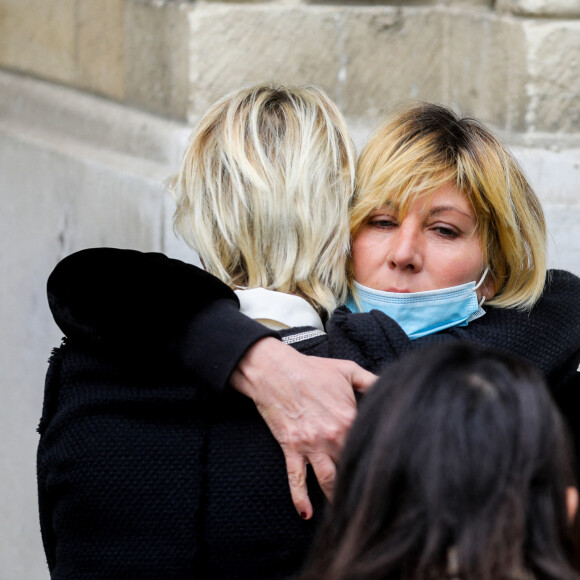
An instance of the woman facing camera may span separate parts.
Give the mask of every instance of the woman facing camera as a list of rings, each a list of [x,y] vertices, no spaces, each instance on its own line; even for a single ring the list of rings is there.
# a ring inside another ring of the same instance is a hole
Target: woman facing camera
[[[511,155],[483,124],[438,105],[424,103],[408,106],[385,120],[371,138],[359,158],[356,192],[351,211],[352,256],[349,272],[353,291],[348,303],[352,309],[372,312],[354,315],[345,308],[338,309],[326,325],[327,355],[350,359],[373,371],[426,342],[465,340],[526,358],[545,374],[559,404],[569,414],[577,397],[577,371],[580,360],[579,279],[564,271],[549,271],[546,283],[545,222],[539,201]],[[272,338],[265,338],[264,328],[236,312],[236,296],[210,302],[202,272],[189,265],[156,256],[113,250],[93,249],[69,257],[58,265],[48,282],[52,313],[66,335],[92,338],[121,350],[127,342],[145,349],[153,345],[177,353],[180,365],[214,392],[223,392],[228,382],[253,399],[284,449],[289,471],[290,485],[298,512],[311,514],[304,479],[306,461],[325,474],[323,487],[332,490],[332,462],[337,458],[353,403],[339,387],[341,378]],[[133,281],[134,274],[167,282],[143,287]],[[180,216],[194,224],[195,214]]]
[[[344,384],[349,375],[303,353],[349,359],[374,372],[426,342],[468,341],[525,358],[545,375],[559,405],[572,419],[577,397],[577,369],[580,362],[580,279],[562,270],[546,273],[544,217],[538,199],[511,155],[482,123],[435,104],[413,104],[385,120],[360,155],[355,196],[351,209],[352,256],[349,272],[352,292],[347,307],[339,307],[325,325],[326,334],[308,335],[299,352],[267,334],[265,327],[239,313],[236,295],[223,285],[216,301],[209,294],[204,272],[177,261],[117,250],[89,250],[69,257],[59,264],[49,279],[49,296],[55,320],[68,336],[94,339],[114,350],[125,350],[127,342],[144,350],[153,346],[176,355],[176,364],[214,393],[228,393],[227,383],[252,399],[284,451],[293,500],[299,513],[311,516],[305,477],[307,463],[312,465],[324,490],[331,494],[334,470],[352,414],[353,398]],[[164,281],[142,289],[132,278],[136,275]],[[294,330],[283,330],[279,335],[289,343]]]
[[[65,344],[54,352],[47,377],[38,456],[39,507],[43,541],[52,579],[155,580],[203,578],[267,580],[290,577],[300,570],[317,522],[296,516],[288,487],[283,453],[250,400],[233,391],[211,394],[200,379],[193,380],[177,367],[172,354],[130,336],[141,327],[143,316],[160,337],[171,339],[175,321],[164,312],[127,310],[112,322],[131,327],[116,334],[120,350],[99,338],[101,330],[85,328],[90,334],[70,333]],[[345,269],[349,246],[348,205],[353,193],[354,154],[344,120],[334,104],[319,89],[261,85],[230,94],[208,110],[193,133],[175,186],[179,196],[176,224],[185,237],[195,245],[206,267],[224,281],[197,270],[183,276],[178,262],[168,265],[159,254],[149,258],[164,264],[164,271],[117,268],[113,251],[98,255],[105,272],[100,282],[111,283],[128,301],[155,300],[167,290],[167,308],[177,305],[171,316],[187,321],[188,308],[223,297],[233,311],[230,286],[236,287],[245,311],[263,322],[252,339],[273,333],[270,327],[307,327],[307,333],[291,329],[287,336],[296,348],[312,346],[306,339],[323,335],[321,322],[347,294]],[[375,376],[346,361],[343,366],[362,385],[370,385]],[[211,333],[225,322],[214,318],[204,337],[206,361],[212,359]],[[318,515],[322,514],[323,494],[311,477],[311,488]],[[52,305],[76,316],[76,305],[62,301]],[[118,277],[129,276],[134,288],[119,285]],[[91,262],[89,270],[95,274],[100,267]],[[192,293],[191,283],[204,285]]]
[[[390,366],[362,401],[340,461],[334,500],[330,505],[309,568],[300,580],[439,580],[450,579],[489,580],[578,580],[580,575],[572,565],[574,553],[572,531],[578,503],[571,462],[571,453],[563,422],[539,374],[529,364],[478,348],[456,344],[425,348]]]
[[[359,301],[363,310],[387,308],[395,320],[403,320],[413,309],[419,314],[406,330],[411,339],[437,332],[446,326],[414,328],[413,324],[425,324],[425,308],[416,305],[428,298],[433,302],[453,302],[444,292],[459,291],[456,287],[477,281],[470,294],[497,307],[528,309],[537,301],[543,291],[546,274],[546,227],[540,202],[515,161],[486,127],[473,118],[457,116],[447,109],[434,105],[423,105],[402,111],[378,129],[361,153],[357,170],[357,188],[351,216],[353,294],[349,304],[355,312]],[[455,326],[459,320],[451,319],[441,325]],[[484,313],[473,306],[470,316]],[[414,309],[407,308],[407,304],[415,304]]]

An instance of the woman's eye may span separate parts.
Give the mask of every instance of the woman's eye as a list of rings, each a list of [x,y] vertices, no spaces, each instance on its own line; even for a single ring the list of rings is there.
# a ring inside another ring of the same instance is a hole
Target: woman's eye
[[[393,227],[397,225],[395,220],[388,218],[373,218],[369,220],[368,225],[381,229],[387,229]]]
[[[451,228],[443,226],[437,226],[432,229],[438,234],[438,235],[444,238],[452,239],[457,237],[459,235],[457,231]]]

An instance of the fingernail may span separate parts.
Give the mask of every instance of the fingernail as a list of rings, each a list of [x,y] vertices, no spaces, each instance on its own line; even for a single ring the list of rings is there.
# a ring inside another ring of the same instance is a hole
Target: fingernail
[[[305,512],[300,512],[300,517],[305,520],[307,519],[307,513]]]

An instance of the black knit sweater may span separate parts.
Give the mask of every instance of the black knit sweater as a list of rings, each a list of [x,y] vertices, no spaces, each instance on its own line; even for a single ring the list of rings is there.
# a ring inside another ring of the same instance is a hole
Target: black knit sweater
[[[239,314],[236,297],[227,287],[192,266],[155,254],[99,249],[75,254],[58,265],[49,281],[49,297],[54,317],[69,339],[50,359],[38,455],[38,472],[41,525],[48,562],[54,579],[284,578],[295,574],[300,568],[322,511],[323,497],[313,478],[309,479],[309,492],[314,501],[315,519],[306,523],[293,511],[282,453],[250,401],[226,387],[228,377],[247,347],[270,331]],[[353,314],[340,307],[327,324],[327,335],[294,344],[306,354],[350,359],[375,372],[404,353],[427,343],[463,339],[530,360],[546,375],[556,400],[576,428],[575,407],[579,387],[576,370],[580,361],[580,280],[567,272],[554,271],[543,297],[531,313],[489,308],[487,314],[464,328],[456,328],[411,342],[396,323],[381,313]]]
[[[297,515],[291,500],[282,452],[250,400],[230,390],[217,398],[171,369],[169,361],[159,357],[145,361],[119,360],[116,356],[94,347],[83,347],[71,340],[55,351],[49,365],[38,455],[38,477],[41,530],[52,579],[160,580],[202,578],[263,580],[289,577],[298,573],[323,511],[323,496],[313,477],[308,486],[315,511],[314,520],[304,521]]]

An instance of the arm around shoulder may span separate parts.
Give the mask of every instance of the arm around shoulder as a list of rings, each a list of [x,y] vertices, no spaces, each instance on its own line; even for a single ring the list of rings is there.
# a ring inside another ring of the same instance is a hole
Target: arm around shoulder
[[[136,251],[110,248],[94,248],[77,252],[63,259],[55,268],[48,279],[47,288],[49,305],[56,323],[67,336],[85,341],[146,344],[152,342],[162,344],[184,328],[188,319],[213,301],[224,298],[238,304],[237,298],[231,289],[216,278],[197,267],[158,253],[145,253]]]
[[[212,275],[197,267],[158,253],[145,253],[132,250],[109,248],[94,248],[77,252],[63,259],[55,268],[48,279],[47,288],[49,304],[55,321],[67,337],[146,357],[157,352],[169,354],[182,369],[196,379],[219,390],[224,388],[239,359],[258,339],[275,334],[239,312],[239,301],[231,288]]]

